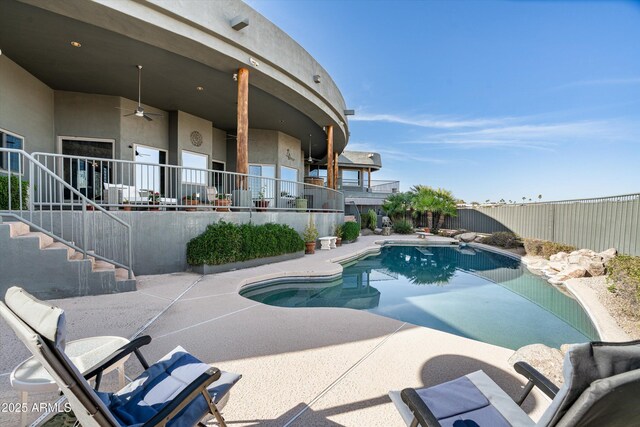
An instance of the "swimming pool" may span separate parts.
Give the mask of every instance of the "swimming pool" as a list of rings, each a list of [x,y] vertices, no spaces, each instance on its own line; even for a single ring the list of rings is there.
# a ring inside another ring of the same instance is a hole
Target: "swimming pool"
[[[283,307],[340,307],[364,310],[406,322],[513,349],[538,342],[558,349],[561,344],[598,340],[597,331],[578,302],[524,268],[517,259],[492,252],[470,247],[444,246],[393,246],[382,248],[380,254],[362,259],[345,266],[341,278],[330,282],[276,283],[252,287],[240,292],[243,296],[266,304]]]

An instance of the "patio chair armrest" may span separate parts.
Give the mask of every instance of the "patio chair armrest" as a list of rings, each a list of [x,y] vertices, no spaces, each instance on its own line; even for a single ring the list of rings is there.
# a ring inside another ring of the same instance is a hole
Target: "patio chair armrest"
[[[197,378],[184,389],[155,415],[145,423],[142,427],[150,427],[164,424],[176,415],[196,398],[200,394],[204,392],[208,397],[207,387],[221,377],[221,371],[215,367],[211,367]]]
[[[522,404],[533,388],[535,386],[553,400],[560,389],[545,376],[526,362],[516,362],[514,365],[514,369],[520,374],[527,378],[528,382],[525,387],[521,396],[514,401],[519,405]]]
[[[406,388],[401,391],[401,397],[404,403],[409,407],[415,418],[412,427],[419,425],[423,427],[441,427],[439,421],[413,388]]]
[[[132,353],[135,353],[140,362],[146,371],[149,366],[139,350],[140,347],[147,345],[151,342],[151,337],[147,335],[136,338],[115,351],[101,362],[90,370],[84,374],[85,379],[89,380],[96,377],[96,384],[95,389],[97,390],[100,384],[102,373],[111,366]]]

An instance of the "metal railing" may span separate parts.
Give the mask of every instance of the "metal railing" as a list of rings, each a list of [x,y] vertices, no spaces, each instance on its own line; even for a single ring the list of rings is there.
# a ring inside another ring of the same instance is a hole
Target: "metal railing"
[[[0,176],[6,179],[7,198],[0,194],[0,215],[18,220],[83,254],[83,259],[89,256],[128,270],[128,278],[133,278],[132,264],[132,239],[130,225],[106,210],[95,201],[90,199],[25,151],[17,149],[0,148]]]
[[[499,231],[511,231],[523,237],[548,240],[599,251],[614,247],[620,252],[632,255],[640,255],[640,194],[628,194],[617,196],[519,204],[499,204],[471,207],[458,207],[458,217],[445,219],[445,227],[469,230],[484,233],[491,233]]]
[[[233,210],[344,212],[344,198],[341,192],[321,186],[267,177],[214,170],[153,163],[44,153],[34,153],[35,158],[85,197],[104,208],[134,210],[204,210],[229,211]],[[66,203],[72,198],[69,192],[55,194],[57,198]]]
[[[399,181],[377,180],[371,180],[371,185],[369,188],[369,181],[366,179],[362,180],[354,179],[339,179],[338,184],[338,188],[345,191],[356,192],[385,193],[395,193],[399,192]]]

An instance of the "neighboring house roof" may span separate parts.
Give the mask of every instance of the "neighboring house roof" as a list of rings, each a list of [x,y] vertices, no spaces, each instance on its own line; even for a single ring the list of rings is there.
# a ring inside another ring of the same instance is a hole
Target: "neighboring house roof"
[[[339,167],[346,168],[352,167],[363,168],[371,168],[377,170],[382,167],[381,158],[379,153],[372,152],[350,151],[343,151],[338,160]]]
[[[345,197],[345,203],[355,203],[356,205],[369,206],[381,206],[386,199],[384,198],[361,197]]]

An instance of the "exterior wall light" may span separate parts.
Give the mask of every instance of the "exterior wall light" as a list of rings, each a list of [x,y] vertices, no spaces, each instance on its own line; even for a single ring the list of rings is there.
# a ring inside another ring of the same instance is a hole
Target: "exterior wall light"
[[[321,82],[321,78],[320,75],[314,75],[313,77],[313,81],[316,83],[320,83]]]
[[[249,20],[247,17],[237,16],[232,19],[230,23],[232,28],[237,31],[241,30],[249,25]]]
[[[250,62],[252,66],[257,67],[260,65],[258,61],[251,57],[249,58],[249,62]]]
[[[71,46],[78,48],[80,48],[82,46],[80,42],[74,41],[72,41],[70,42]]]
[[[196,89],[198,91],[203,91],[204,89],[205,88],[201,86],[197,86]]]

